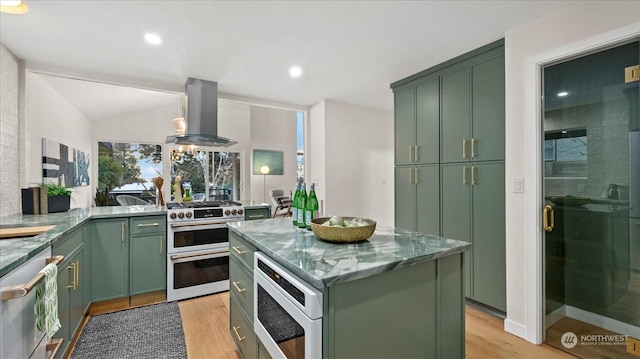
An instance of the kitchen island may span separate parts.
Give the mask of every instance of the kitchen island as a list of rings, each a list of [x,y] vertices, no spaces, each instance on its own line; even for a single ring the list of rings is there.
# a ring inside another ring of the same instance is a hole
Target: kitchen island
[[[256,339],[253,329],[257,319],[254,293],[255,289],[254,252],[261,252],[279,266],[322,293],[322,328],[320,336],[323,358],[464,358],[464,328],[463,255],[470,247],[470,243],[387,227],[378,227],[372,237],[363,242],[351,244],[335,244],[319,240],[312,232],[293,227],[289,218],[229,224],[231,253],[230,274],[233,285],[231,289],[231,334],[246,359],[265,355],[269,345]]]

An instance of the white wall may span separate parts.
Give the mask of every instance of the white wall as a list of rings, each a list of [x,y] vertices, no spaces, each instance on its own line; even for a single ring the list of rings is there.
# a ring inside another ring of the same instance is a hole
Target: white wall
[[[27,183],[42,183],[42,138],[47,138],[89,154],[92,152],[92,126],[90,121],[57,92],[37,74],[26,71],[26,92],[25,113],[26,125],[28,130],[26,138],[31,147],[28,156],[29,160],[26,164]],[[93,190],[97,177],[92,176],[89,186],[76,187],[72,190],[71,201],[71,208],[83,208],[88,207],[92,204]],[[90,159],[90,169],[95,166],[96,157],[92,155]]]
[[[638,28],[615,30],[640,20],[640,3],[622,1],[588,2],[584,1],[565,8],[548,16],[507,32],[505,38],[506,84],[506,236],[507,284],[507,318],[505,322],[505,330],[535,343],[540,343],[542,339],[541,285],[542,267],[541,243],[542,239],[541,220],[542,203],[541,198],[540,160],[539,65],[597,47],[622,36],[638,32]],[[514,178],[525,178],[525,194],[512,193],[512,182]]]
[[[393,153],[394,149],[393,114],[387,111],[326,100],[312,108],[311,115],[312,129],[324,132],[324,181],[320,181],[321,197],[324,201],[326,214],[364,217],[376,220],[380,225],[394,226],[394,180]],[[316,155],[315,150],[323,146],[314,142],[311,151]],[[324,114],[323,120],[314,116]],[[314,168],[313,177],[317,173]],[[310,136],[315,137],[313,131]]]
[[[19,77],[21,67],[20,62],[4,45],[0,44],[0,216],[14,213],[21,212],[20,173],[20,145],[19,141],[20,127],[19,104],[20,92]]]
[[[282,151],[284,156],[284,166],[283,175],[265,175],[253,175],[253,157],[251,161],[251,198],[256,201],[263,201],[270,203],[268,191],[272,189],[283,189],[286,195],[291,190],[295,191],[297,172],[297,162],[296,158],[297,148],[297,112],[265,107],[251,106],[251,149]]]

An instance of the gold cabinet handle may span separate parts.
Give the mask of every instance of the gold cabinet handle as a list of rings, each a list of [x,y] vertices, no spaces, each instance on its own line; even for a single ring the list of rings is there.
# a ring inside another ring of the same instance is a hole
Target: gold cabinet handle
[[[418,168],[416,168],[414,172],[415,177],[414,175],[415,181],[414,179],[415,184],[418,184],[419,183],[420,173]]]
[[[159,225],[159,223],[153,223],[149,224],[139,224],[136,226],[140,228],[147,227],[158,227]]]
[[[415,162],[419,162],[419,145],[415,145],[414,148],[414,156]]]
[[[462,170],[462,183],[463,185],[467,185],[468,184],[467,179],[467,167],[465,166],[463,166]]]
[[[471,168],[471,185],[476,185],[476,178],[475,174],[476,170],[476,166],[472,165]]]
[[[79,280],[79,260],[76,261],[75,272],[76,277],[75,279],[75,283],[76,287],[73,289],[75,289],[80,285]]]
[[[553,231],[554,225],[554,210],[550,205],[546,205],[543,211],[543,222],[544,230],[548,232],[549,232]]]
[[[462,158],[467,158],[467,139],[462,139]]]
[[[237,285],[241,282],[232,282],[232,283],[235,287],[238,292],[238,293],[242,293],[242,292],[246,291],[246,288],[242,289]]]
[[[160,254],[162,257],[163,253],[163,244],[164,236],[161,236],[160,239]]]
[[[239,342],[242,342],[246,337],[243,336],[241,337],[238,332],[238,329],[240,329],[240,327],[232,326],[232,327]]]
[[[70,263],[72,264],[67,267],[68,270],[72,270],[72,280],[71,284],[67,286],[67,288],[74,289],[75,289],[75,264],[77,263],[73,262],[75,263]]]
[[[121,242],[124,243],[124,222],[122,222],[121,225]]]
[[[411,184],[415,183],[413,182],[414,180],[414,172],[413,174],[414,169],[412,168],[410,168],[409,171],[410,171],[409,174],[409,183]]]
[[[413,155],[414,151],[413,150],[413,146],[409,146],[409,163],[413,162]]]
[[[240,247],[236,246],[233,246],[232,248],[236,253],[240,255],[244,255],[246,252],[247,251],[241,250],[240,251]]]
[[[472,137],[471,142],[471,158],[475,158],[476,157],[475,146],[477,141],[476,139]]]

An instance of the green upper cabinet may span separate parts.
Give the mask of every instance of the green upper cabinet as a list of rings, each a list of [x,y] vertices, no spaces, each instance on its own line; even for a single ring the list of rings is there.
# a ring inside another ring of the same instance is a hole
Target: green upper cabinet
[[[93,302],[106,300],[128,296],[129,246],[129,222],[128,218],[120,218],[118,219],[107,219],[93,220],[90,225],[91,227],[91,297]]]
[[[395,165],[402,165],[411,164],[413,156],[413,147],[415,143],[415,86],[411,85],[395,91]]]
[[[442,109],[441,130],[442,136],[441,140],[442,156],[442,162],[459,162],[468,160],[470,155],[470,110],[469,69],[466,67],[444,75],[441,77],[442,97]]]
[[[437,76],[425,78],[395,90],[395,165],[437,163],[439,158],[439,81]]]
[[[487,161],[504,159],[504,123],[505,110],[504,63],[503,48],[500,47],[459,64],[441,77],[441,99],[442,105],[441,128],[441,162]]]
[[[473,96],[472,107],[472,148],[471,159],[476,161],[495,160],[504,160],[505,144],[505,89],[504,56],[499,56],[477,64],[471,67],[472,77],[472,92]]]

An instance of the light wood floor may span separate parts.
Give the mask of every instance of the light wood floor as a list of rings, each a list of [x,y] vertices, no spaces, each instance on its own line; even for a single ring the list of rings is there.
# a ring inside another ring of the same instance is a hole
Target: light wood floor
[[[241,358],[229,333],[229,296],[228,292],[181,301],[179,303],[185,334],[188,355],[189,359],[237,359]],[[575,358],[546,344],[536,346],[508,333],[503,330],[503,320],[471,307],[467,306],[466,311],[466,357],[482,359],[491,358],[542,358],[546,359],[565,358]]]

